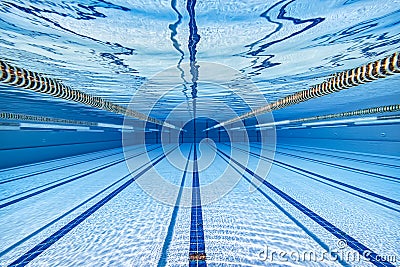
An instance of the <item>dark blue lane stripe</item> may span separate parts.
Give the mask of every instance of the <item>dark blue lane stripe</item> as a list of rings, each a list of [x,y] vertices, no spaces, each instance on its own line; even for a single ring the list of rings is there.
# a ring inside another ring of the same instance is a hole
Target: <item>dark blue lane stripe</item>
[[[282,165],[273,163],[277,166],[281,168],[285,169],[303,176],[320,183],[324,184],[328,186],[347,193],[360,198],[366,200],[375,204],[400,213],[400,210],[375,200],[369,198],[359,194],[353,192],[342,188],[320,180],[307,175],[301,172],[294,170],[291,168],[283,166]],[[259,158],[261,157],[259,155],[257,156],[250,154],[251,156]],[[239,148],[231,146],[234,148],[237,149]]]
[[[399,143],[400,141],[400,140],[394,140],[376,139],[365,139],[361,141],[372,142],[370,141],[375,142],[394,143]],[[338,140],[337,138],[329,137],[318,137],[319,140],[323,140],[325,142],[329,142],[332,140]],[[359,139],[349,138],[341,138],[340,141],[356,141]],[[304,137],[291,137],[289,138],[298,139],[304,139]],[[301,142],[301,141],[302,140],[298,141]]]
[[[152,150],[154,150],[158,148],[159,147],[157,147],[147,151],[145,151],[138,154],[132,156],[126,159],[117,160],[107,164],[103,165],[100,167],[96,167],[92,169],[89,171],[83,171],[83,174],[81,174],[75,177],[53,185],[24,196],[15,199],[5,203],[1,204],[0,205],[0,209],[1,209],[29,198],[40,194],[63,185],[69,183],[87,176],[88,175],[92,174],[110,167],[123,162],[126,160],[128,160],[146,153]],[[46,184],[52,184],[55,182],[69,178],[70,176],[69,176],[53,182]],[[16,195],[20,195],[22,193],[18,193],[19,194],[17,194],[11,197],[17,196]]]
[[[123,180],[124,180],[131,175],[131,174],[136,172],[143,168],[144,168],[144,166],[140,166],[140,167],[136,169],[129,174],[119,179],[100,191],[86,200],[55,219],[22,239],[18,241],[4,250],[0,252],[0,257],[1,257],[33,237],[57,222],[71,213],[87,203],[108,190]],[[155,159],[163,155],[163,154],[160,155],[154,158]]]
[[[370,262],[379,267],[395,267],[394,265],[388,262],[379,261],[378,259],[380,259],[379,255],[349,235],[332,224],[291,197],[267,181],[262,178],[258,175],[219,149],[217,147],[217,151],[233,162],[246,172],[261,182],[271,190],[295,207],[297,209],[328,231],[336,237],[340,239],[346,240],[348,246],[357,251],[360,255],[364,255]]]
[[[311,231],[304,225],[294,217],[279,204],[269,196],[258,186],[248,178],[238,169],[233,165],[224,157],[219,153],[216,154],[223,160],[238,173],[242,175],[243,178],[253,186],[266,198],[291,220],[298,226],[317,243],[326,251],[332,251],[331,250],[328,245],[325,243],[320,239]],[[350,265],[344,261],[339,257],[338,258],[338,262],[343,266],[347,267],[351,267],[351,265]],[[335,256],[339,256],[338,254],[333,252],[331,252],[331,255]]]
[[[318,150],[325,151],[333,152],[352,155],[350,154],[353,154],[358,156],[368,156],[366,155],[364,154],[351,151],[337,150],[333,150],[321,148],[313,147],[306,147],[302,146],[292,145],[284,144],[286,145],[279,145],[279,146],[284,148],[285,149],[297,151],[314,154],[318,155],[331,157],[338,158],[346,160],[354,161],[364,163],[377,165],[382,166],[393,168],[400,168],[400,166],[392,164],[377,162],[352,158],[335,155],[323,153],[319,153],[314,151],[309,151],[284,147],[286,146],[298,148]],[[396,159],[389,157],[384,156],[386,155],[368,155],[369,158],[370,157],[374,157],[379,159],[383,159],[394,160]]]
[[[400,179],[399,177],[373,172],[357,168],[347,166],[339,164],[329,162],[310,158],[292,154],[278,151],[275,152],[275,153],[304,160],[317,163],[324,165],[331,166],[342,169],[366,175],[376,177],[380,179],[386,180],[394,182],[398,182]],[[249,146],[254,148],[261,149],[260,147],[253,146]],[[273,150],[266,149],[265,150],[271,151]],[[382,178],[382,177],[386,177],[387,178]],[[397,181],[392,181],[395,180]]]
[[[115,190],[91,207],[84,212],[52,235],[44,240],[10,264],[9,267],[24,266],[37,257],[48,248],[64,236],[81,223],[91,215],[116,196],[140,177],[148,171],[165,158],[169,154],[177,148],[174,148],[153,162],[148,163],[148,166]],[[129,173],[126,177],[130,175]]]
[[[303,173],[306,173],[314,176],[331,182],[354,190],[386,201],[397,205],[400,205],[400,201],[395,200],[388,197],[383,196],[376,193],[371,192],[351,185],[338,181],[310,171],[304,169],[288,164],[282,162],[275,159],[273,160],[266,158],[268,157],[261,156],[253,152],[248,151],[235,147],[233,148],[238,149],[255,156],[259,158],[265,159],[265,160],[273,163],[277,165],[277,166],[281,165],[282,166],[287,166],[288,168],[297,170]]]
[[[360,163],[372,165],[382,166],[382,167],[399,169],[400,167],[399,165],[390,164],[386,163],[372,161],[359,159],[347,157],[336,155],[329,154],[325,152],[326,153],[321,153],[313,151],[309,151],[298,149],[287,147],[280,145],[279,144],[279,149],[289,150],[297,152],[305,153],[310,154],[322,156],[332,158],[342,159],[342,160],[358,162]],[[340,153],[346,153],[346,151],[337,151]],[[393,160],[395,159],[390,159]]]
[[[195,63],[196,59],[196,52],[197,54],[196,46],[200,39],[200,34],[199,36],[195,17],[195,10],[196,0],[187,0],[187,9],[189,16],[190,20],[189,21],[189,37],[188,48],[190,55],[190,61]]]
[[[196,52],[197,54],[196,46],[200,39],[200,34],[199,36],[195,17],[195,10],[196,0],[187,0],[187,9],[189,16],[189,35],[188,48],[190,56],[190,72],[192,76],[192,85],[190,86],[192,90],[191,94],[193,99],[197,98],[197,82],[199,73],[198,68],[199,70],[199,66],[196,63]],[[194,101],[194,106],[196,102]]]
[[[75,145],[83,144],[96,143],[101,143],[110,142],[123,141],[120,139],[115,139],[115,140],[97,141],[79,142],[72,143],[56,144],[45,145],[37,146],[16,147],[12,148],[0,148],[0,151],[11,150],[24,149],[35,148],[50,147],[54,146],[59,147],[57,146]]]
[[[197,157],[197,145],[198,144],[194,143],[194,155],[193,170],[192,193],[192,200],[191,217],[190,236],[189,259],[189,267],[207,266],[206,261],[205,245],[203,225],[202,210],[201,200],[199,179]]]
[[[171,3],[171,7],[177,15],[178,17],[177,21],[173,24],[169,24],[169,28],[171,31],[170,40],[172,41],[173,45],[173,46],[181,55],[181,60],[179,61],[182,61],[184,56],[184,53],[180,47],[180,46],[179,42],[175,39],[175,37],[177,34],[177,29],[178,27],[181,23],[183,17],[176,7],[177,2],[176,0],[172,0]]]
[[[111,167],[124,161],[124,159],[120,159],[122,160],[116,160],[82,171],[48,183],[23,191],[7,197],[0,199],[0,201],[2,201],[22,195],[30,192],[47,186],[52,185],[59,182],[64,181],[68,183],[77,179],[83,178],[87,175],[91,174],[104,169]],[[63,185],[61,182],[60,184],[56,184],[55,187],[48,187],[42,190],[45,190],[43,191],[37,191],[29,195],[27,195],[27,198],[33,196],[37,193],[39,194],[48,190],[50,190],[61,185]],[[126,159],[128,160],[135,157],[136,157],[157,149],[161,146],[157,146],[144,152],[138,153]],[[23,200],[21,196],[21,200],[16,201],[18,202],[22,200]],[[0,205],[0,210],[2,207],[2,205]],[[15,203],[10,203],[13,204]]]
[[[106,155],[102,155],[92,158],[83,160],[83,161],[74,162],[66,165],[58,166],[39,171],[26,174],[19,176],[10,177],[5,180],[0,181],[0,184],[3,184],[18,180],[19,180],[37,175],[61,169],[68,167],[77,165],[81,164],[95,160],[104,158],[124,153],[123,151],[119,151]]]
[[[112,148],[104,150],[92,152],[89,152],[77,155],[69,156],[55,159],[38,162],[32,163],[27,164],[19,166],[11,167],[3,169],[0,170],[0,173],[5,172],[6,172],[18,169],[19,170],[23,168],[30,167],[38,166],[41,165],[45,165],[49,163],[52,163],[65,160],[70,160],[72,159],[84,157],[94,155],[101,153],[103,153],[106,151],[113,150],[121,148],[122,147],[115,147],[117,148]],[[135,145],[132,145],[132,147],[135,147]]]
[[[191,147],[188,156],[181,182],[180,187],[176,201],[174,207],[171,217],[170,223],[167,231],[167,235],[164,242],[162,249],[161,257],[160,258],[157,266],[161,267],[167,265],[167,256],[168,249],[171,243],[175,226],[180,203],[185,183],[187,173],[187,169],[189,164],[192,148],[192,145]]]
[[[349,171],[366,175],[389,181],[398,183],[400,180],[400,178],[394,176],[373,172],[357,168],[347,166],[339,164],[327,162],[325,161],[313,159],[306,157],[296,155],[277,151],[276,153],[283,155],[308,161],[313,162],[320,164],[334,167],[339,169],[343,169]]]

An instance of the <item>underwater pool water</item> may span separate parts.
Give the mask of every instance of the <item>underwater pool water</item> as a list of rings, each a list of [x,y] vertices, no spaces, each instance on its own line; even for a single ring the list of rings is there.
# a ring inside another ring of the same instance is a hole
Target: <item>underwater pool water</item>
[[[0,5],[0,266],[400,266],[400,54],[400,1],[346,0],[215,1],[185,0],[157,1],[135,0],[47,1],[1,0]]]

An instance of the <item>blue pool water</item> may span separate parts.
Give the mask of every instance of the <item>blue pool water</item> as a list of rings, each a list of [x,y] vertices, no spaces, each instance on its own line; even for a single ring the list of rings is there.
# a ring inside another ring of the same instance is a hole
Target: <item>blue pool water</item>
[[[380,266],[400,266],[400,34],[400,1],[353,0],[207,1],[194,0],[144,1],[95,0],[87,1],[47,1],[1,0],[0,5],[0,266]]]

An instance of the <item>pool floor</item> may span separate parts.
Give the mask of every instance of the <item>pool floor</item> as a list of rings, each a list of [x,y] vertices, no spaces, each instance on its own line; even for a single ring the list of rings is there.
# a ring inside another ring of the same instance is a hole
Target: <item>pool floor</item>
[[[0,178],[0,266],[219,266],[396,266],[396,262],[381,261],[354,257],[368,250],[374,255],[399,257],[399,214],[400,210],[399,157],[291,145],[278,145],[268,177],[260,177],[255,170],[258,164],[268,166],[272,160],[260,156],[260,143],[250,143],[250,152],[242,143],[230,144],[220,143],[200,149],[198,145],[187,143],[178,147],[171,145],[162,148],[156,144],[147,147],[144,154],[142,145],[125,148],[126,153],[120,148],[91,153],[1,170]],[[157,173],[170,183],[185,189],[165,193],[175,206],[160,202],[141,187],[140,181],[151,184]],[[238,175],[242,176],[232,189],[223,179],[218,186],[227,188],[226,193],[211,201],[202,189],[223,174],[227,177]],[[184,170],[173,167],[166,156],[169,150],[172,158],[180,153],[187,159]],[[202,163],[208,156],[215,158],[207,168]],[[137,168],[128,168],[123,155],[129,155],[128,164]],[[247,165],[240,164],[249,156]]]

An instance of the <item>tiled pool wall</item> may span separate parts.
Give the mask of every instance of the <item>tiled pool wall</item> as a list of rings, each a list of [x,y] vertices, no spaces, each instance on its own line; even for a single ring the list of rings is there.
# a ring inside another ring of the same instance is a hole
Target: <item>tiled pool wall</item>
[[[113,130],[99,132],[83,131],[25,130],[21,131],[5,130],[0,130],[0,153],[1,160],[0,168],[5,168],[58,158],[119,147],[123,144],[121,131]],[[276,129],[276,144],[298,145],[376,154],[384,154],[396,156],[400,156],[400,132],[397,124],[375,125],[336,127],[285,129]],[[168,136],[161,139],[161,131],[157,132],[139,133],[131,133],[129,139],[125,140],[125,144],[136,144],[142,142],[144,137],[147,144],[156,144],[174,142]],[[209,138],[216,142],[230,142],[230,136],[223,131],[213,131],[205,132],[201,130],[210,124],[205,121],[199,123],[198,130],[196,136],[196,143],[205,138]],[[252,143],[260,142],[260,132],[255,130],[250,130],[235,133],[234,141],[242,142],[247,140]],[[179,134],[179,143],[193,143],[193,133],[189,131]],[[246,133],[247,139],[243,138]]]

